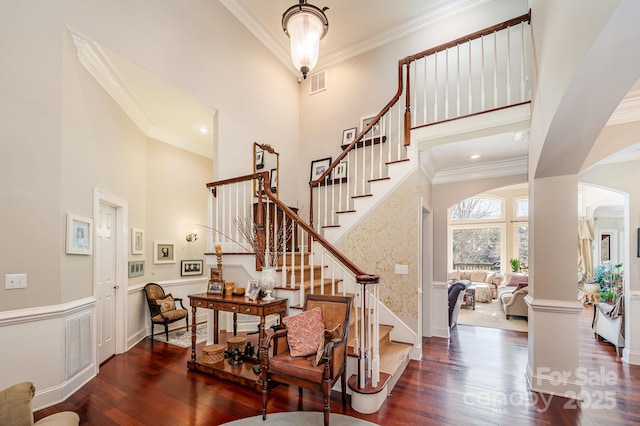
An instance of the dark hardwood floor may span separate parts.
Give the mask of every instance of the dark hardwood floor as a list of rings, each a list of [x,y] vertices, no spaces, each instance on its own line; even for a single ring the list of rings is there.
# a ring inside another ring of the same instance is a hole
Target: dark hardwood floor
[[[342,409],[338,392],[333,392],[331,411],[386,425],[640,425],[640,367],[622,364],[611,345],[594,339],[590,326],[592,310],[587,306],[580,318],[579,344],[581,353],[580,365],[591,380],[583,388],[583,402],[529,392],[525,378],[527,355],[527,334],[523,333],[469,326],[458,326],[453,330],[451,339],[425,338],[422,361],[412,361],[379,412],[369,415],[359,414],[349,407]],[[188,372],[186,366],[191,350],[156,342],[153,347],[148,337],[126,353],[116,356],[100,367],[100,374],[64,402],[35,413],[36,420],[58,411],[72,410],[79,413],[82,425],[215,425],[261,414],[261,399],[259,394],[250,389],[200,374]],[[280,385],[270,392],[269,412],[322,410],[322,396],[305,390],[302,399],[298,399],[297,388]]]

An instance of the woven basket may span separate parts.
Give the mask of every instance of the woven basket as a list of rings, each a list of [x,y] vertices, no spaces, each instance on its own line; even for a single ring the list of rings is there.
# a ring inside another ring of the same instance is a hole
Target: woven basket
[[[224,350],[225,346],[221,344],[214,344],[212,345],[205,346],[202,348],[203,354],[203,358],[202,362],[206,364],[214,364],[220,362],[224,360]]]
[[[227,340],[227,351],[231,354],[236,347],[238,347],[239,348],[241,353],[244,353],[245,348],[247,340],[247,338],[246,337],[238,336],[234,336],[236,337],[232,337]]]

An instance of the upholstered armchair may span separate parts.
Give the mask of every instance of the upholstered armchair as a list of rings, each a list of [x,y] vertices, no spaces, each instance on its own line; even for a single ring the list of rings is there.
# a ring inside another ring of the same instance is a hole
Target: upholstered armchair
[[[500,294],[500,305],[505,313],[508,320],[512,316],[517,316],[528,317],[528,307],[525,301],[525,298],[528,294],[528,285],[511,292],[505,291]]]
[[[275,384],[280,383],[298,386],[299,396],[302,397],[302,388],[310,389],[322,393],[324,397],[324,424],[329,425],[330,397],[332,389],[337,380],[341,378],[342,405],[346,407],[346,366],[349,325],[352,297],[321,295],[307,295],[303,312],[296,315],[283,318],[282,323],[285,328],[277,330],[267,338],[261,349],[262,412],[264,421],[266,417],[268,392]]]
[[[150,283],[145,285],[144,290],[150,314],[151,328],[151,340],[153,345],[154,325],[163,325],[165,332],[167,342],[168,340],[168,325],[184,318],[186,319],[186,326],[188,331],[189,325],[188,312],[182,303],[182,298],[175,298],[170,294],[166,295],[162,287],[155,283]],[[175,302],[178,301],[182,309],[177,309]]]
[[[611,305],[606,303],[598,302],[594,304],[594,314],[592,326],[595,338],[603,339],[609,342],[615,346],[618,356],[622,356],[622,351],[625,346],[624,319],[624,295],[620,294],[615,304]]]
[[[64,411],[47,416],[34,423],[34,418],[32,408],[32,400],[35,394],[35,388],[32,382],[24,382],[16,384],[5,389],[0,392],[0,425],[15,426],[28,425],[45,426],[77,426],[80,420],[79,416],[75,412],[69,411]]]

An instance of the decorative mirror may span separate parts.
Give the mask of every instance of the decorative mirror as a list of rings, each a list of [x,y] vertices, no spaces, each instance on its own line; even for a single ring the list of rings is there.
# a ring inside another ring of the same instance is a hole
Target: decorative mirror
[[[269,144],[260,144],[254,141],[254,173],[266,171],[269,172],[269,180],[264,184],[269,186],[272,192],[277,194],[279,189],[279,178],[278,174],[279,168],[279,153],[274,150]],[[254,193],[257,193],[258,188],[254,181]]]

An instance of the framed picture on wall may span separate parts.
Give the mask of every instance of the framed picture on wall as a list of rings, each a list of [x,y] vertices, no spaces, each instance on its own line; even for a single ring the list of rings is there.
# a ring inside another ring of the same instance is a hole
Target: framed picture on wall
[[[145,262],[143,261],[130,261],[128,264],[128,276],[131,277],[141,276],[144,275],[145,270],[144,269]]]
[[[315,181],[328,169],[331,164],[331,156],[326,158],[312,161],[311,166],[310,181]]]
[[[154,264],[167,264],[176,262],[174,249],[176,245],[172,242],[156,241],[154,243]]]
[[[258,150],[260,151],[256,151],[255,156],[255,160],[256,170],[262,169],[264,166],[264,151],[262,150]]]
[[[131,228],[131,254],[143,254],[144,244],[144,233],[142,229]]]
[[[336,180],[340,180],[347,177],[347,173],[348,165],[347,161],[341,161],[336,167],[333,173],[333,179]]]
[[[93,235],[93,221],[90,219],[80,217],[68,212],[67,217],[66,250],[66,254],[92,255]]]
[[[369,131],[364,135],[364,140],[373,140],[381,138],[384,133],[384,118],[381,118],[377,123],[373,125]],[[363,117],[361,120],[361,128],[364,130],[377,116],[370,116],[368,117]]]
[[[358,128],[354,127],[353,128],[347,129],[343,131],[343,134],[341,146],[343,149],[347,147],[344,145],[349,145],[355,138],[357,133],[357,129]]]
[[[276,168],[272,168],[270,171],[270,188],[271,192],[276,193],[277,193],[277,187],[278,179],[277,172],[278,172]]]
[[[181,260],[181,276],[202,275],[203,273],[203,260]]]

